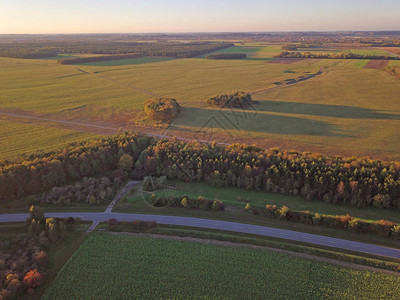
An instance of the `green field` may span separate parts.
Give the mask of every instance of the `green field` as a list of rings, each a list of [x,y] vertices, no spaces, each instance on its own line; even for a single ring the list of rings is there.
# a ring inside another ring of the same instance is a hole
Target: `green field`
[[[245,44],[222,50],[226,52],[246,52],[249,58],[245,60],[168,59],[154,58],[142,58],[134,60],[93,63],[85,65],[61,65],[52,60],[0,58],[0,111],[5,109],[24,114],[44,115],[51,118],[104,125],[127,129],[145,130],[160,134],[163,130],[155,128],[144,118],[143,103],[147,98],[157,95],[176,98],[183,108],[182,114],[170,125],[167,134],[194,139],[212,139],[224,142],[241,142],[263,146],[353,156],[370,156],[388,160],[400,160],[400,108],[397,96],[400,92],[400,86],[397,79],[382,70],[364,69],[365,60],[305,60],[287,64],[277,64],[269,61],[273,55],[280,52],[280,45]],[[224,110],[207,107],[206,101],[210,96],[235,90],[255,91],[276,87],[275,82],[285,82],[291,79],[317,73],[321,66],[324,70],[323,75],[307,81],[256,94],[254,98],[257,102],[252,109],[245,111]],[[24,141],[22,134],[26,129],[22,128],[15,131],[16,140]],[[33,151],[38,150],[27,143],[18,147]],[[59,129],[49,123],[48,131]],[[373,49],[360,49],[364,51],[376,51]]]
[[[40,151],[49,151],[67,146],[68,145],[73,142],[86,140],[94,137],[97,135],[88,133],[70,130],[66,129],[49,127],[43,124],[20,122],[15,122],[3,117],[0,114],[0,159],[15,159],[22,155]]]
[[[177,197],[186,195],[193,199],[201,196],[209,200],[221,200],[226,205],[243,209],[246,203],[242,200],[247,200],[253,208],[264,208],[266,204],[281,206],[285,205],[294,211],[309,211],[314,213],[334,215],[343,215],[350,214],[351,216],[366,220],[378,220],[385,219],[400,223],[400,217],[399,210],[393,209],[380,209],[372,207],[364,208],[358,208],[347,205],[340,204],[334,205],[318,201],[307,201],[301,196],[288,195],[277,193],[270,193],[244,190],[238,188],[228,187],[218,188],[202,182],[188,183],[177,181],[172,181],[167,184],[173,189],[155,191],[154,194],[160,197]],[[124,203],[133,204],[136,209],[141,205],[146,208],[146,201],[151,204],[150,197],[153,192],[144,192],[138,187],[135,195],[127,196],[116,206],[123,210]]]
[[[248,60],[267,60],[271,59],[276,55],[282,52],[281,47],[283,45],[263,45],[255,43],[256,44],[240,45],[236,45],[232,47],[220,50],[207,54],[201,56],[199,57],[204,57],[210,54],[231,53],[245,53]]]
[[[358,60],[354,65],[354,67],[358,69],[362,69],[369,61],[370,60]]]
[[[362,298],[375,299],[380,298],[395,299],[400,292],[399,276],[360,270],[356,270],[320,262],[316,262],[258,249],[240,248],[172,240],[163,240],[144,237],[135,237],[123,235],[112,235],[108,233],[95,233],[90,235],[60,271],[42,299],[163,299],[167,298],[182,299],[194,298],[199,299],[280,299],[284,298],[309,299],[339,299]]]

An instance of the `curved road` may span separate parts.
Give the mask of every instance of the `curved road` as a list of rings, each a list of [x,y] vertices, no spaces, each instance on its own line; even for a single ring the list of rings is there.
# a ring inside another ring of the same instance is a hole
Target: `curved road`
[[[136,220],[151,221],[155,221],[160,224],[186,226],[213,229],[260,235],[264,236],[284,239],[346,250],[398,259],[400,259],[400,249],[391,248],[387,247],[364,243],[341,239],[318,235],[281,229],[255,225],[207,219],[188,217],[184,217],[157,215],[134,214],[116,213],[110,212],[88,213],[84,212],[78,213],[61,212],[63,213],[45,213],[46,217],[57,217],[61,218],[70,217],[78,217],[84,220],[89,220],[96,223],[114,218],[120,221],[132,221]],[[28,216],[28,214],[0,214],[0,222],[23,222]]]

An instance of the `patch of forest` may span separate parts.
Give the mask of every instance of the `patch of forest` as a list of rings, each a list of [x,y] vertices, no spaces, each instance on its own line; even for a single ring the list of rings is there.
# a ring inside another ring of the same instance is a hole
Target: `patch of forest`
[[[95,62],[109,61],[116,60],[128,59],[144,57],[140,54],[124,54],[122,55],[101,56],[87,57],[71,58],[58,60],[57,62],[60,64],[69,65],[82,63]]]
[[[333,204],[340,203],[357,207],[400,208],[400,162],[386,162],[364,158],[349,158],[311,153],[301,153],[293,151],[284,151],[274,148],[267,150],[252,146],[236,144],[225,146],[195,142],[181,142],[174,140],[157,140],[151,137],[134,134],[127,134],[96,141],[72,145],[59,152],[32,155],[17,162],[0,162],[0,201],[8,201],[48,191],[54,187],[70,184],[86,177],[106,176],[112,179],[130,177],[139,180],[148,175],[157,176],[166,176],[170,179],[178,179],[184,181],[205,181],[214,186],[225,187],[231,186],[245,189],[301,195],[308,200],[318,200]]]
[[[26,42],[0,43],[0,56],[6,57],[23,58],[55,57],[58,54],[69,53],[73,54],[77,53],[90,54],[109,54],[113,55],[120,54],[140,54],[144,56],[155,56],[181,58],[187,58],[194,57],[230,47],[235,46],[231,43],[223,42],[157,42],[135,42],[113,41],[101,41],[91,42],[83,41],[65,42],[50,41],[46,42]]]

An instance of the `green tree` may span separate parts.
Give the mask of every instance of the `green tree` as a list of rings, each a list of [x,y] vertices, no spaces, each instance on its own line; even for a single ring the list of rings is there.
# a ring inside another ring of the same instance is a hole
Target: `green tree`
[[[128,172],[132,170],[134,162],[132,156],[131,156],[127,154],[123,154],[120,158],[119,160],[118,167],[122,169],[123,170]]]

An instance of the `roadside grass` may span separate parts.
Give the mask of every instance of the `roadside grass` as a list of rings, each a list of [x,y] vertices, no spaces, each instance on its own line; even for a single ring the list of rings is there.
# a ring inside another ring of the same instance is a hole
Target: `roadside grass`
[[[72,232],[68,233],[67,237],[55,245],[51,247],[48,253],[49,262],[49,266],[47,271],[45,275],[45,278],[40,287],[36,290],[34,295],[34,299],[41,299],[46,289],[50,286],[54,279],[65,264],[81,245],[84,241],[86,237],[86,229],[90,226],[90,222],[85,222],[79,225],[78,225],[76,230]]]
[[[112,212],[125,213],[160,215],[179,216],[201,218],[215,220],[220,220],[248,224],[272,227],[327,236],[357,241],[374,244],[387,246],[396,248],[399,247],[399,242],[381,236],[369,234],[363,234],[333,229],[321,226],[317,226],[277,219],[270,218],[260,215],[255,215],[244,210],[244,208],[232,206],[225,209],[225,211],[209,211],[167,207],[155,207],[145,202],[141,196],[124,196],[114,207]]]
[[[46,212],[103,212],[107,209],[107,205],[96,205],[92,206],[84,204],[78,205],[80,204],[74,204],[70,206],[61,206],[47,205],[37,204]],[[10,203],[4,203],[0,204],[0,217],[2,213],[3,214],[24,213],[28,213],[30,205],[24,200],[15,200]]]
[[[347,205],[339,204],[335,205],[326,203],[321,201],[306,201],[303,197],[278,193],[269,193],[262,191],[248,190],[232,187],[215,187],[203,182],[199,182],[187,183],[179,181],[169,181],[168,185],[174,188],[168,191],[168,196],[182,196],[186,195],[192,198],[197,198],[201,196],[209,200],[221,200],[226,205],[236,207],[239,209],[243,209],[248,201],[253,208],[264,208],[267,204],[280,206],[284,205],[295,211],[308,211],[315,213],[333,215],[344,215],[348,214],[366,221],[374,221],[383,219],[395,222],[400,223],[400,211],[397,209],[379,209],[374,207],[362,208],[358,208]],[[142,192],[140,189],[136,194],[130,196],[125,196],[123,202],[128,203],[133,203],[143,201],[143,194],[149,203],[152,192]],[[153,193],[159,197],[166,197],[166,190],[158,190]]]
[[[42,299],[66,299],[91,298],[102,299],[133,298],[142,299],[150,297],[155,298],[219,298],[226,297],[238,299],[251,298],[270,299],[293,298],[323,299],[364,298],[383,298],[390,299],[398,296],[400,284],[398,276],[348,268],[321,262],[312,261],[283,254],[257,249],[224,246],[183,241],[154,239],[155,238],[123,235],[112,235],[108,233],[92,233],[64,266],[45,293]]]
[[[0,241],[6,241],[11,239],[15,237],[16,235],[21,234],[25,232],[25,223],[0,223]]]

